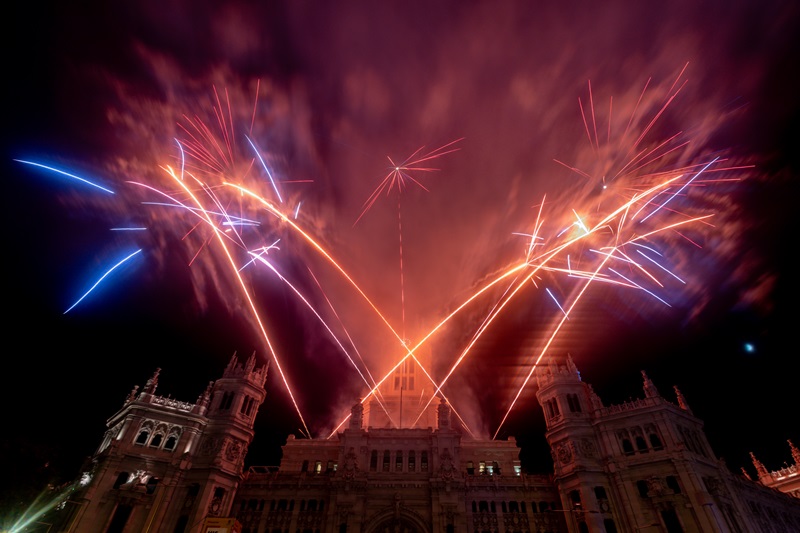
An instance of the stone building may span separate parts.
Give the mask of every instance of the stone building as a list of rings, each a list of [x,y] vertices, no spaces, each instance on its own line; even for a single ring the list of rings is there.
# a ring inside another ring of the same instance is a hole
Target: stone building
[[[400,367],[381,395],[382,401],[357,401],[344,426],[326,438],[287,438],[279,466],[244,466],[245,455],[253,436],[253,421],[265,394],[266,368],[257,368],[252,356],[243,367],[234,356],[220,380],[211,383],[194,405],[156,396],[157,372],[140,393],[136,388],[118,413],[109,420],[105,438],[78,481],[56,499],[47,519],[54,531],[127,533],[131,532],[352,533],[463,533],[660,532],[800,532],[800,497],[788,476],[797,472],[799,454],[790,442],[795,464],[776,477],[756,462],[759,480],[733,473],[715,456],[698,419],[679,390],[674,388],[674,401],[662,396],[651,379],[642,371],[643,398],[608,406],[581,377],[571,358],[548,366],[538,377],[537,399],[545,414],[547,439],[554,465],[554,472],[528,473],[520,465],[520,450],[513,438],[504,441],[475,438],[453,419],[451,407],[441,398],[429,398],[422,415],[403,414],[404,397],[423,400],[411,379],[413,368]],[[209,527],[209,519],[228,520],[234,528]]]
[[[52,524],[52,531],[67,531],[77,533],[96,533],[199,531],[206,517],[227,517],[241,479],[246,455],[254,434],[253,425],[259,408],[266,396],[264,385],[267,375],[267,367],[257,367],[254,355],[242,365],[234,355],[220,378],[209,384],[194,404],[156,395],[160,368],[140,391],[136,386],[121,407],[107,422],[107,430],[101,443],[76,482],[66,488],[46,518],[37,522]]]

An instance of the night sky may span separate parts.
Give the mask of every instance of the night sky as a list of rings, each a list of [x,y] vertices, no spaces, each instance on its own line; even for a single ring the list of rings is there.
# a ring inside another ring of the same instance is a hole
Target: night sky
[[[579,231],[578,219],[589,226],[651,184],[681,174],[698,176],[691,186],[659,196],[648,208],[668,202],[648,223],[710,215],[707,219],[651,237],[645,244],[662,265],[639,268],[617,256],[603,273],[637,286],[592,282],[569,274],[604,256],[587,243],[568,249],[520,289],[478,340],[443,389],[454,407],[481,437],[518,438],[528,470],[546,473],[551,467],[542,414],[534,398],[536,374],[523,386],[535,360],[569,355],[607,405],[642,396],[641,369],[672,402],[675,384],[704,423],[712,447],[734,472],[751,467],[751,450],[771,470],[791,460],[787,438],[800,446],[797,401],[795,230],[797,182],[800,7],[790,1],[714,2],[484,2],[196,2],[27,5],[13,16],[5,118],[6,340],[1,448],[8,485],[69,479],[100,442],[107,421],[130,391],[161,368],[159,393],[193,403],[234,354],[272,360],[267,399],[259,414],[248,464],[277,464],[285,437],[306,427],[315,436],[326,436],[367,389],[357,370],[381,377],[403,354],[397,336],[416,343],[452,311],[510,267],[522,262],[537,226],[537,254],[565,237],[559,230]],[[177,189],[165,168],[181,169],[180,148],[189,149],[204,130],[226,140],[183,169],[214,187],[198,194],[219,199],[219,211],[259,224],[241,228],[241,240],[225,239],[238,268],[252,259],[246,252],[274,244],[265,257],[281,276],[257,261],[240,270],[251,308],[220,243],[196,211],[176,206]],[[508,278],[452,319],[426,343],[435,376],[445,376],[514,277]],[[352,283],[298,233],[249,197],[220,183],[240,182],[275,204],[335,259]],[[632,217],[599,230],[605,242],[639,234]],[[107,268],[134,250],[142,250],[68,311]],[[431,154],[400,181],[391,181],[390,167]],[[74,179],[20,161],[49,165],[114,190],[113,195]],[[546,349],[567,304],[580,300]],[[276,358],[291,388],[296,408],[277,369]],[[381,321],[366,299],[386,316]]]

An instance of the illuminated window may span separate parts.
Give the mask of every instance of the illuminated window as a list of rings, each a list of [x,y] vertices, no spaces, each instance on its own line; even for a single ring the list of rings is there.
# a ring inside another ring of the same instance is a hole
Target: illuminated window
[[[582,507],[582,503],[580,493],[578,490],[574,490],[569,493],[569,497],[572,504],[572,508],[579,511]]]

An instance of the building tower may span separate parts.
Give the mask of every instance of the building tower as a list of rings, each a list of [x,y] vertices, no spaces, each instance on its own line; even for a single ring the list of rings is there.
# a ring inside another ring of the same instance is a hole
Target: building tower
[[[590,385],[583,382],[572,360],[568,357],[565,365],[553,365],[539,377],[538,399],[545,413],[547,430],[545,435],[554,459],[554,476],[572,532],[633,531],[650,528],[668,532],[702,531],[715,532],[744,531],[761,531],[762,515],[749,512],[742,495],[747,494],[754,502],[761,498],[751,486],[745,490],[742,481],[731,475],[723,461],[715,456],[703,430],[703,422],[693,414],[684,396],[675,388],[677,402],[673,403],[662,397],[651,379],[642,371],[644,397],[606,407]],[[759,475],[765,478],[766,472],[762,465]]]
[[[602,403],[592,389],[583,382],[572,358],[568,354],[565,365],[554,364],[543,367],[543,372],[538,375],[537,399],[544,410],[547,430],[546,436],[553,458],[555,480],[558,486],[567,522],[576,526],[576,530],[593,532],[616,531],[616,526],[608,499],[606,474],[601,459],[591,412]]]
[[[242,479],[245,455],[254,435],[253,426],[258,409],[266,397],[264,386],[268,366],[257,367],[254,354],[242,366],[234,354],[219,380],[210,382],[194,404],[156,395],[160,370],[159,368],[140,391],[138,386],[128,395],[121,409],[109,419],[103,441],[86,466],[68,501],[73,504],[61,518],[62,530],[76,533],[169,532],[200,532],[206,518],[228,516],[235,493]]]
[[[369,399],[365,415],[368,427],[381,428],[437,428],[437,411],[438,401],[434,394],[436,390],[425,370],[431,368],[431,354],[424,349],[420,349],[411,357],[406,357],[394,368],[392,373],[379,388],[376,394]]]

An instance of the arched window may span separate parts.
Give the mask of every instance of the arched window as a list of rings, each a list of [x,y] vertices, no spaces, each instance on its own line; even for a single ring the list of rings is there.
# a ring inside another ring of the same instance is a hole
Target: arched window
[[[422,451],[421,454],[421,464],[420,464],[422,473],[423,472],[427,472],[428,470],[428,458],[427,451]]]
[[[571,412],[575,412],[580,413],[582,411],[579,399],[577,394],[567,394],[568,406]]]
[[[382,470],[387,473],[390,469],[390,452],[387,450],[385,450],[383,456],[383,461]]]
[[[569,497],[572,504],[572,508],[578,510],[582,509],[582,504],[580,492],[578,490],[574,490],[569,493]]]
[[[176,434],[171,434],[167,439],[164,445],[164,449],[169,451],[174,450],[177,444],[177,442],[178,438]]]
[[[395,459],[395,471],[398,472],[402,471],[403,461],[403,453],[400,449],[396,452]]]
[[[408,471],[411,472],[415,472],[416,470],[415,455],[415,451],[411,449],[408,453]]]
[[[222,394],[219,410],[229,410],[231,407],[234,395],[233,396],[233,392],[227,391]]]
[[[469,475],[474,475],[474,465],[473,461],[468,461],[467,464],[466,468],[468,476]]]
[[[304,460],[301,465],[301,472],[308,472],[309,462],[308,460]]]
[[[548,510],[549,508],[548,503],[544,501],[540,501],[539,504],[539,510],[540,512],[544,512]]]
[[[630,440],[626,438],[622,440],[622,444],[623,452],[627,455],[633,455],[635,452],[632,444]]]
[[[370,471],[374,472],[377,471],[377,460],[378,462],[377,450],[373,450],[371,451],[370,460]]]
[[[149,430],[145,428],[140,431],[134,443],[138,445],[142,445],[146,444],[149,439],[150,434]]]
[[[149,446],[157,448],[161,445],[163,439],[163,435],[160,433],[156,433],[158,434],[155,434],[150,442]]]
[[[651,433],[649,436],[650,443],[654,450],[661,450],[663,447],[661,440],[656,433]]]
[[[644,480],[640,480],[636,482],[636,484],[639,494],[642,498],[646,498],[648,495],[648,486],[646,481]]]
[[[639,452],[646,453],[648,452],[648,448],[647,444],[645,440],[642,436],[635,436],[636,446]]]

